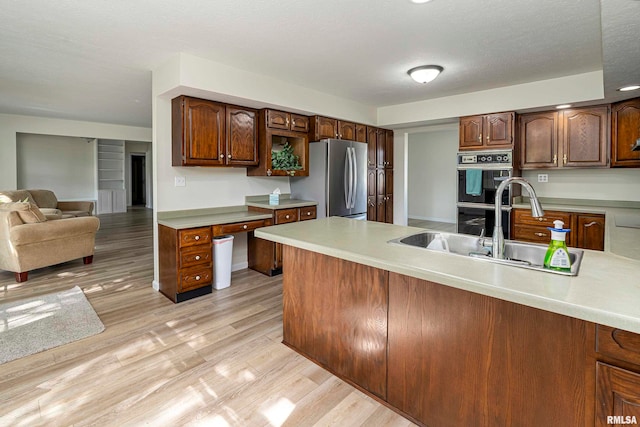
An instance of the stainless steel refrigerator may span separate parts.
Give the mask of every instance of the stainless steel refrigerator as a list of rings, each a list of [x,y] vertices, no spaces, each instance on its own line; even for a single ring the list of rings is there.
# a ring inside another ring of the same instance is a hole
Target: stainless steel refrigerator
[[[330,139],[309,143],[309,177],[290,177],[291,197],[306,200],[313,200],[318,202],[317,217],[322,218],[329,216],[340,216],[366,220],[367,202],[367,144],[360,142]]]

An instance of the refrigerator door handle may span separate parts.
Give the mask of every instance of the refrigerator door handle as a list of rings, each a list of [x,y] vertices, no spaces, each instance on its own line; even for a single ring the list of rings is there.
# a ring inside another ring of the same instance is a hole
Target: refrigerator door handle
[[[349,196],[347,206],[349,209],[353,208],[352,201],[353,196],[354,192],[353,185],[354,175],[353,162],[353,158],[355,153],[353,153],[353,149],[350,147],[347,148],[349,163]]]
[[[348,210],[350,207],[350,199],[351,195],[350,193],[351,179],[348,175],[351,167],[351,163],[350,154],[349,148],[347,148],[346,153],[345,163],[344,176],[344,186],[345,206]]]
[[[353,173],[352,182],[352,189],[351,208],[355,208],[356,201],[358,180],[357,171],[357,162],[355,148],[351,148],[352,154],[352,169]]]

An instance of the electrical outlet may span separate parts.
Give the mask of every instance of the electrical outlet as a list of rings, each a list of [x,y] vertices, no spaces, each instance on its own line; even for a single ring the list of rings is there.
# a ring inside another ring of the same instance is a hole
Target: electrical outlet
[[[539,183],[548,182],[548,174],[538,174],[537,177],[538,177],[538,181]]]
[[[186,177],[176,176],[175,175],[174,182],[175,187],[182,187],[186,186]]]

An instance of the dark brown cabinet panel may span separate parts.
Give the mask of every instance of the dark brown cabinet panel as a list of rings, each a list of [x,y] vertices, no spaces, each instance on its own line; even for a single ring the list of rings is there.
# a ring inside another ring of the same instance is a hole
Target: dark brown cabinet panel
[[[289,246],[284,246],[283,287],[283,342],[334,373],[383,399],[387,397],[387,271],[307,251]]]
[[[367,149],[368,155],[368,180],[367,219],[373,221],[393,223],[393,131],[371,127],[367,127],[368,145]]]
[[[367,126],[359,124],[355,124],[356,133],[356,137],[355,141],[359,142],[363,142],[366,143],[367,141]]]
[[[377,167],[377,145],[378,137],[377,139],[378,129],[373,127],[367,127],[367,144],[368,160],[367,164],[368,168],[373,168]]]
[[[344,140],[355,141],[356,139],[356,124],[354,123],[342,121],[337,121],[337,137]]]
[[[590,167],[607,167],[609,163],[609,105],[527,114],[522,115],[519,119],[519,140],[521,155],[521,168],[526,169],[551,168]]]
[[[309,128],[309,118],[305,116],[276,110],[266,109],[266,118],[265,122],[267,127],[273,129],[289,130],[299,132],[308,132]]]
[[[211,101],[183,96],[172,99],[172,166],[223,166],[226,160],[225,151],[226,134],[225,129],[225,105]]]
[[[258,135],[256,110],[248,108],[233,106],[202,99],[181,96],[172,100],[172,166],[254,166],[258,164]]]
[[[603,363],[598,362],[596,366],[597,372],[597,400],[595,426],[600,427],[604,427],[614,425],[637,424],[640,420],[640,374]]]
[[[387,402],[428,426],[586,426],[591,419],[594,391],[587,380],[586,364],[590,350],[587,345],[587,334],[594,329],[587,322],[430,282],[389,272],[388,359]]]
[[[612,358],[621,361],[627,362],[636,365],[640,367],[640,334],[629,332],[624,330],[603,325],[597,325],[596,330],[597,334],[596,347],[598,353],[606,358]]]
[[[576,224],[577,246],[585,249],[604,250],[605,220],[604,215],[590,215],[578,214],[576,217]]]
[[[313,141],[318,141],[322,139],[333,138],[338,138],[338,120],[336,119],[319,116],[313,116],[311,122],[311,137]]]
[[[259,161],[258,156],[258,120],[256,110],[233,106],[226,106],[226,153],[227,155],[226,164],[230,165],[245,166],[253,166],[258,165]]]
[[[544,112],[542,113],[532,113],[519,116],[519,138],[521,157],[521,162],[520,164],[522,168],[538,168],[557,167],[558,154],[559,118],[557,112]]]
[[[491,149],[498,149],[502,148],[507,149],[513,147],[513,134],[515,113],[511,112],[464,117],[460,118],[460,133],[459,146],[460,150]]]
[[[611,167],[640,167],[640,151],[631,151],[632,148],[640,137],[640,98],[637,98],[617,103],[612,105],[611,150]]]
[[[308,117],[306,116],[291,113],[290,116],[291,120],[290,125],[290,129],[291,131],[308,133],[310,126],[310,122]]]

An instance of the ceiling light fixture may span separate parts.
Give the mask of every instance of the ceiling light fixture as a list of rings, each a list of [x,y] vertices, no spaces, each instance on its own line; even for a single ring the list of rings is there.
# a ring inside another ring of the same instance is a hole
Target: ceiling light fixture
[[[427,83],[433,80],[443,71],[443,67],[435,65],[429,65],[425,66],[421,66],[410,69],[407,73],[418,83]]]
[[[573,105],[569,104],[564,104],[556,106],[556,109],[564,109],[569,108]]]
[[[414,3],[417,4],[421,4],[426,3],[432,0],[410,0]]]
[[[640,85],[631,85],[627,86],[621,87],[617,90],[620,91],[631,91],[635,90],[640,89]]]

